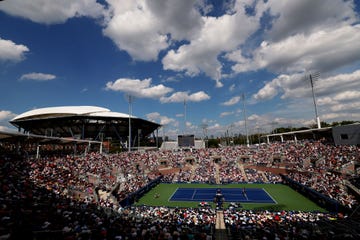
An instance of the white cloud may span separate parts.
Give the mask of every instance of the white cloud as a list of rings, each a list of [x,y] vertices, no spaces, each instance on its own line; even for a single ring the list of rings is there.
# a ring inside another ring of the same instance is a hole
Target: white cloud
[[[360,113],[345,113],[333,112],[335,113],[330,113],[324,114],[321,116],[321,120],[324,121],[332,122],[337,121],[341,121],[345,119],[347,120],[351,120],[358,121],[360,118]]]
[[[305,87],[306,83],[303,76],[299,74],[290,75],[282,74],[276,78],[266,83],[264,87],[260,89],[257,93],[252,96],[256,100],[266,100],[271,99],[278,95],[280,91],[281,92],[285,92],[284,96],[285,95],[287,90],[295,89],[299,87],[300,86]]]
[[[13,0],[9,1],[5,1],[1,2],[0,6],[0,10],[5,12],[10,15],[25,18],[37,23],[50,24],[62,23],[66,22],[69,18],[76,17],[87,16],[95,18],[103,16],[104,12],[103,6],[94,0],[75,0],[77,1],[69,0],[54,1],[52,0],[33,0],[29,1],[19,0]]]
[[[198,3],[196,0],[189,0],[185,1],[171,0],[163,1],[165,0],[149,0],[145,2],[154,17],[158,19],[160,31],[166,33],[170,33],[173,40],[182,40],[186,39],[188,40],[192,39],[198,35],[199,29],[203,26],[204,22],[200,14],[197,9]]]
[[[348,91],[342,92],[334,96],[334,100],[338,101],[355,100],[355,99],[359,100],[360,98],[360,91],[350,90]]]
[[[5,131],[6,132],[11,131],[15,131],[15,129],[5,126],[1,126],[0,124],[0,131]]]
[[[332,105],[333,106],[338,105],[341,101],[347,103],[347,102],[358,101],[356,100],[360,99],[360,91],[350,90],[351,91],[346,91],[335,94],[334,94],[331,96],[327,96],[320,98],[317,99],[317,104],[321,106],[328,106]]]
[[[264,100],[271,99],[281,93],[281,99],[311,97],[311,91],[309,79],[302,74],[297,74],[289,75],[283,74],[266,83],[257,93],[253,95],[253,98],[257,100]],[[324,104],[325,101],[329,101],[329,99],[323,99],[326,97],[332,96],[332,102],[335,100],[355,99],[359,95],[358,91],[349,91],[349,89],[360,89],[360,70],[345,74],[340,74],[323,78],[321,76],[314,84],[316,96],[319,97],[320,104]]]
[[[208,135],[213,135],[217,136],[222,134],[225,130],[225,127],[219,124],[220,123],[215,123],[215,124],[208,126]]]
[[[16,131],[16,129],[8,122],[12,119],[18,115],[10,111],[6,110],[0,110],[0,131]]]
[[[258,29],[259,25],[259,20],[261,15],[249,16],[246,13],[247,3],[238,1],[235,6],[234,13],[232,14],[228,14],[218,17],[202,17],[205,23],[202,29],[201,29],[198,37],[193,39],[189,44],[185,44],[181,46],[176,50],[170,50],[162,61],[165,70],[183,71],[190,76],[195,76],[204,73],[216,81],[216,86],[221,88],[222,84],[220,81],[222,74],[222,65],[218,58],[221,53],[233,51],[246,41],[246,39]],[[239,27],[239,23],[241,23],[241,27]]]
[[[226,13],[217,17],[206,15],[216,7],[203,0],[189,0],[185,1],[171,0],[108,0],[98,2],[94,0],[64,0],[60,1],[44,0],[25,1],[21,0],[2,1],[0,10],[12,15],[26,18],[38,23],[52,24],[65,22],[69,18],[85,16],[96,18],[103,17],[103,34],[111,39],[119,49],[127,52],[133,60],[148,61],[158,61],[159,53],[164,52],[162,62],[164,70],[171,70],[193,76],[204,74],[215,80],[217,88],[223,86],[221,80],[227,76],[232,76],[236,73],[262,69],[266,69],[278,73],[292,74],[300,71],[316,69],[322,72],[329,71],[360,60],[360,47],[356,47],[360,41],[360,26],[356,24],[358,20],[353,1],[333,0],[319,0],[315,2],[311,0],[294,1],[288,0],[280,1],[276,0],[262,1],[251,0],[243,1],[227,1],[217,8]],[[6,57],[0,40],[0,59],[23,59],[23,53],[29,50],[25,47],[20,53],[8,51],[18,57]],[[233,73],[224,72],[224,58],[234,62]],[[265,13],[270,23],[261,29],[260,21]],[[267,92],[263,93],[264,97],[276,95],[276,89],[268,87]],[[263,43],[256,48],[261,38]],[[251,14],[246,10],[253,9]],[[256,41],[252,41],[254,36]]]
[[[232,112],[222,112],[220,115],[221,119],[222,118],[226,116],[233,115],[234,114],[233,110]]]
[[[320,78],[315,84],[315,89],[317,93],[318,96],[328,95],[335,94],[341,94],[335,98],[338,100],[344,99],[343,92],[347,92],[351,91],[352,93],[347,96],[347,98],[351,97],[356,98],[357,94],[353,94],[355,93],[350,89],[360,89],[360,70],[357,70],[351,73],[345,73],[339,74],[325,78]]]
[[[113,82],[108,82],[105,89],[108,90],[124,92],[136,97],[145,98],[150,98],[155,99],[163,97],[168,93],[172,92],[174,90],[161,84],[153,86],[151,84],[151,78],[146,79],[142,80],[136,79],[121,78]]]
[[[197,127],[191,123],[192,122],[186,121],[186,123],[185,124],[188,129],[194,129]]]
[[[55,75],[42,73],[38,73],[32,72],[34,73],[23,74],[20,78],[20,80],[26,80],[43,81],[49,81],[55,79],[56,77]]]
[[[278,42],[273,42],[263,41],[259,48],[254,51],[252,59],[246,59],[242,56],[230,56],[232,61],[238,61],[233,67],[234,72],[242,72],[266,68],[276,72],[285,72],[290,73],[307,71],[315,69],[321,72],[330,71],[355,62],[360,60],[360,47],[353,46],[359,46],[360,38],[360,25],[344,26],[334,29],[330,29],[314,32],[307,35],[303,33],[299,33],[291,36]]]
[[[194,7],[195,0],[187,1],[168,0],[170,1],[154,0],[149,1],[145,0],[107,0],[112,11],[111,16],[103,31],[104,35],[112,39],[119,49],[124,50],[129,53],[134,60],[139,60],[146,61],[157,60],[159,52],[168,48],[171,41],[178,40],[188,40],[196,36],[198,31],[203,23],[201,16]]]
[[[25,57],[25,53],[29,51],[28,47],[25,47],[27,46],[21,44],[17,44],[10,40],[7,40],[0,38],[0,61],[11,61],[18,62],[24,59]]]
[[[346,111],[348,112],[352,110],[356,110],[360,109],[360,103],[357,98],[356,102],[345,103],[341,103],[334,105],[330,106],[331,111],[336,112]]]
[[[284,127],[301,127],[308,126],[315,123],[315,121],[311,119],[303,118],[274,117],[274,116],[267,114],[260,114],[262,115],[255,114],[251,114],[248,118],[247,125],[248,133],[251,134],[263,133],[267,133],[271,131],[275,128]],[[216,122],[207,121],[209,124],[207,128],[209,137],[211,135],[218,136],[223,135],[227,130],[231,134],[245,134],[245,121],[243,120],[232,122],[232,123],[228,125],[223,125]],[[352,115],[355,116],[355,114]],[[212,124],[209,123],[212,122]]]
[[[317,103],[319,106],[328,105],[335,104],[339,103],[330,97],[325,97],[317,99]]]
[[[151,78],[146,79],[142,80],[136,79],[121,78],[115,81],[107,83],[105,89],[107,90],[118,91],[126,93],[136,97],[142,98],[146,98],[159,99],[161,103],[165,103],[184,102],[184,100],[191,102],[197,102],[204,101],[210,99],[209,95],[202,91],[197,92],[195,93],[189,94],[189,92],[176,92],[170,95],[171,96],[166,96],[167,94],[172,92],[174,90],[161,84],[153,86],[151,84],[152,81]]]
[[[272,115],[264,114],[261,115],[253,114],[248,117],[249,130],[250,129],[252,129],[252,131],[270,131],[274,129],[275,128],[292,126],[293,127],[298,127],[309,126],[308,122],[312,122],[314,120],[310,120],[305,118],[300,118],[278,117],[273,117]]]
[[[266,83],[264,87],[259,90],[254,96],[253,94],[254,99],[258,100],[262,100],[271,99],[277,95],[278,93],[277,86],[275,81],[271,81],[273,82]]]
[[[15,117],[17,116],[17,115],[11,112],[12,111],[4,110],[0,110],[0,121],[9,120],[10,120]]]
[[[176,74],[175,76],[171,76],[163,78],[162,77],[162,76],[159,77],[162,78],[161,81],[162,82],[168,83],[171,82],[180,82],[183,77],[183,76],[180,75],[182,74]]]
[[[231,106],[236,104],[240,101],[241,97],[240,96],[236,96],[234,97],[233,97],[227,101],[222,103],[222,105],[227,106]]]
[[[140,60],[147,61],[156,60],[160,51],[166,49],[168,46],[168,39],[166,35],[159,32],[157,26],[159,23],[152,13],[148,9],[144,1],[108,1],[113,9],[113,15],[103,31],[104,35],[110,38],[116,45],[119,49],[124,50],[135,60]]]
[[[261,117],[260,116],[256,114],[253,114],[249,116],[248,119],[250,121],[257,121],[261,120]]]
[[[234,91],[236,86],[234,85],[236,84],[232,84],[229,88],[229,91],[232,92]]]
[[[151,112],[153,113],[146,114],[147,119],[150,121],[158,122],[162,125],[166,125],[165,126],[172,124],[177,124],[177,121],[175,119],[167,117],[168,116],[161,116],[160,113],[156,112]]]
[[[168,97],[164,97],[160,98],[160,101],[163,103],[178,103],[186,101],[191,102],[198,102],[208,100],[210,99],[210,96],[204,92],[202,91],[197,92],[192,94],[187,93],[189,92],[176,92],[172,94],[172,95]]]
[[[301,32],[308,34],[308,33],[331,28],[332,29],[347,25],[351,25],[357,21],[357,17],[354,8],[354,1],[332,0],[319,0],[315,1],[311,0],[303,0],[297,1],[289,0],[287,1],[269,0],[265,7],[269,8],[271,16],[275,16],[272,28],[269,30],[268,35],[272,40],[279,40]]]
[[[318,109],[318,113],[321,120],[333,121],[350,120],[357,120],[358,110],[360,107],[359,103],[360,91],[356,90],[360,88],[360,69],[351,73],[343,74],[338,74],[333,76],[321,77],[314,83],[314,88]],[[264,87],[252,96],[257,101],[270,99],[278,95],[281,95],[281,99],[288,101],[283,107],[276,112],[277,116],[281,115],[286,116],[297,114],[297,116],[310,116],[311,119],[313,114],[312,101],[312,94],[309,79],[299,74],[292,75],[282,75],[266,83]],[[310,121],[313,123],[314,120],[307,120]]]

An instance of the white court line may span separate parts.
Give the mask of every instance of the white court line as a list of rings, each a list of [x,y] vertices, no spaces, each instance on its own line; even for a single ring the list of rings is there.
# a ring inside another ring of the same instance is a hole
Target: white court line
[[[194,197],[197,191],[196,189],[195,189],[191,198],[191,200],[194,200]]]
[[[263,188],[262,187],[263,191],[264,191],[269,195],[267,196],[271,196],[269,197],[276,203],[274,204],[278,204],[276,200]]]
[[[178,186],[175,191],[173,193],[168,200],[169,203],[170,201],[170,200],[177,191],[179,188]]]

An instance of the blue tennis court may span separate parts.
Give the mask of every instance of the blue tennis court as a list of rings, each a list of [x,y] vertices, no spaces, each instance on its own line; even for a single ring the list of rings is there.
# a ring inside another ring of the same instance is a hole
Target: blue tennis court
[[[224,198],[224,202],[232,202],[255,203],[276,203],[272,198],[264,189],[260,188],[247,188],[244,192],[242,188],[178,188],[171,197],[169,201],[203,201],[210,202],[214,200],[216,193],[220,190]]]

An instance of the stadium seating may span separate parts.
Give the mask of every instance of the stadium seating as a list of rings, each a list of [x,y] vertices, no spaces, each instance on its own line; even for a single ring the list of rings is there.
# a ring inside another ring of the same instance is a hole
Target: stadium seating
[[[347,188],[344,180],[350,179],[355,187],[358,186],[358,172],[353,172],[351,176],[341,173],[342,165],[359,160],[360,148],[353,146],[336,146],[324,144],[320,141],[303,141],[296,144],[291,142],[277,143],[250,147],[238,146],[210,149],[195,149],[191,151],[177,151],[165,150],[112,154],[104,155],[97,153],[75,156],[44,156],[38,158],[15,154],[12,146],[2,147],[0,153],[1,176],[0,201],[0,239],[7,239],[215,239],[216,212],[209,207],[189,208],[171,208],[163,206],[152,207],[148,206],[135,207],[118,204],[133,194],[160,178],[160,161],[166,159],[169,168],[174,170],[160,179],[165,182],[217,182],[226,183],[250,182],[273,183],[282,182],[279,172],[293,181],[318,193],[328,197],[351,210],[352,214],[341,215],[307,212],[255,210],[254,211],[229,208],[223,211],[229,239],[238,239],[264,238],[271,239],[291,239],[304,238],[337,239],[341,238],[356,239],[360,237],[360,228],[357,210],[359,196]],[[190,158],[195,159],[191,166],[185,160]],[[221,156],[221,161],[215,162],[213,156]],[[240,156],[247,156],[246,161]]]

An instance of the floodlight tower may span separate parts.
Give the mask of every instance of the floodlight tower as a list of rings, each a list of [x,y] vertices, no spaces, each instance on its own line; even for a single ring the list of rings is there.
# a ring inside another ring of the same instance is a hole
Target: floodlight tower
[[[128,152],[131,152],[131,129],[132,131],[131,126],[131,122],[132,108],[133,96],[129,94],[128,96],[127,94],[127,98],[129,105],[129,121],[128,125],[129,129],[128,146]]]
[[[247,118],[246,114],[245,101],[245,95],[244,93],[242,94],[243,106],[244,117],[245,125],[246,141],[247,147],[249,147],[249,139],[247,125]]]
[[[321,124],[320,119],[318,115],[318,111],[317,108],[315,95],[314,88],[314,81],[315,81],[319,78],[320,74],[321,73],[316,73],[314,74],[310,74],[309,77],[310,82],[312,91],[313,100],[315,112],[316,121],[318,129],[322,128],[321,127]]]
[[[200,125],[203,131],[203,136],[204,134],[203,138],[205,142],[205,149],[207,146],[207,142],[208,138],[207,134],[208,135],[207,131],[208,125],[207,123],[203,123]]]
[[[184,136],[186,134],[187,126],[186,124],[188,123],[186,123],[187,119],[187,107],[186,98],[184,98],[184,128],[183,132]]]
[[[206,138],[207,136],[207,132],[208,124],[207,123],[203,123],[199,126],[202,128],[203,134],[203,138]]]
[[[277,121],[273,121],[272,123],[271,121],[272,131],[273,134],[278,132],[277,131],[276,129],[279,127],[277,126],[278,122]]]

